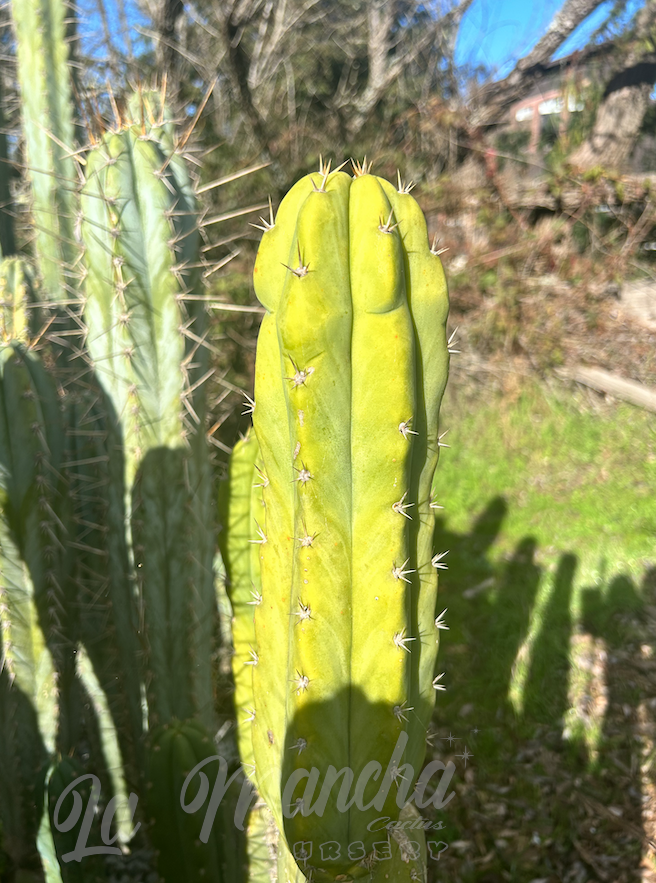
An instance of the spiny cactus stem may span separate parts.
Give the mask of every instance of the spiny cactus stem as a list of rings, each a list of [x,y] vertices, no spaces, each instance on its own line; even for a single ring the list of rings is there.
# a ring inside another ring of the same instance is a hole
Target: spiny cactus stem
[[[390,234],[399,227],[398,222],[394,224],[391,223],[394,211],[395,210],[391,209],[389,215],[388,219],[385,223],[384,219],[381,219],[378,229],[382,232],[386,234]]]
[[[400,500],[392,504],[392,510],[400,514],[409,520],[412,520],[412,516],[408,514],[405,510],[415,505],[411,502],[405,504],[405,500],[407,496],[407,491],[403,493],[403,494]]]
[[[411,706],[407,706],[407,702],[405,701],[400,705],[395,705],[392,711],[395,717],[400,721],[402,720],[406,722],[409,721],[405,713],[415,709]]]
[[[371,160],[368,164],[366,156],[365,156],[362,163],[352,158],[350,160],[354,173],[354,177],[359,177],[364,176],[370,173],[373,163]]]
[[[414,569],[405,569],[410,559],[408,557],[399,568],[397,567],[395,562],[392,568],[392,574],[396,580],[401,580],[409,584],[410,584],[410,580],[406,578],[408,574],[414,573],[417,571]]]
[[[439,630],[450,630],[443,618],[447,612],[448,608],[445,608],[439,615],[435,620],[435,627]]]
[[[415,182],[411,181],[404,185],[401,175],[400,170],[397,170],[397,174],[398,184],[397,192],[401,194],[409,194],[415,186]]]
[[[268,200],[269,208],[269,221],[260,216],[261,225],[251,223],[248,225],[261,230],[265,233],[275,227],[271,196]]]
[[[259,539],[253,539],[249,540],[250,543],[259,544],[265,544],[267,541],[267,537],[262,527],[256,522],[256,526]]]
[[[437,691],[446,691],[446,687],[440,683],[441,679],[445,676],[445,672],[442,673],[433,678],[432,685],[433,689]]]
[[[398,429],[405,439],[408,440],[408,435],[418,435],[418,433],[410,428],[411,424],[412,418],[408,420],[400,423]]]
[[[293,268],[281,261],[282,265],[296,276],[296,277],[303,278],[307,276],[309,272],[309,263],[305,265],[301,252],[300,241],[298,244],[298,255],[299,265],[297,268]]]
[[[434,509],[444,509],[444,507],[440,505],[434,500],[432,490],[429,496],[429,508]]]
[[[416,640],[416,637],[406,636],[404,628],[401,632],[394,634],[393,638],[393,642],[396,647],[405,651],[409,653],[411,652],[410,647],[406,645],[412,641]]]
[[[430,249],[430,253],[435,256],[439,256],[449,250],[449,247],[444,247],[438,250],[438,246],[440,241],[437,232],[434,237],[432,245]]]

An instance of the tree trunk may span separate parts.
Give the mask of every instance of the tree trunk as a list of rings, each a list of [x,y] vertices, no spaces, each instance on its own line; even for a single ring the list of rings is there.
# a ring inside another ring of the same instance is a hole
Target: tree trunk
[[[343,105],[339,108],[346,121],[347,139],[352,143],[365,126],[388,89],[419,56],[432,45],[437,43],[439,37],[450,39],[454,45],[461,19],[474,0],[460,0],[440,18],[427,25],[421,34],[400,42],[395,32],[398,24],[400,8],[397,0],[366,0],[367,31],[368,79],[364,91],[358,96],[351,99],[348,106]],[[416,11],[423,5],[415,1],[412,8]]]
[[[175,106],[179,85],[179,75],[178,71],[180,58],[176,44],[176,27],[184,9],[184,0],[143,0],[141,6],[151,20],[152,26],[152,36],[154,43],[156,70],[158,77],[167,79],[167,97]]]
[[[163,73],[171,73],[177,65],[177,55],[175,47],[175,35],[177,22],[184,9],[183,0],[162,0],[159,5],[153,23],[157,34],[156,55],[157,67]]]
[[[256,145],[262,161],[270,163],[270,171],[277,186],[282,186],[285,178],[282,168],[271,151],[266,122],[257,110],[249,84],[249,60],[244,49],[242,39],[245,23],[229,10],[224,10],[223,17],[218,21],[226,51],[228,74],[233,87],[240,97],[244,123],[249,135]]]
[[[598,110],[592,133],[569,158],[572,165],[584,170],[599,166],[610,169],[617,169],[626,163],[635,145],[648,106],[652,84],[629,85],[611,92],[602,102]]]
[[[590,135],[570,157],[571,165],[587,170],[597,165],[616,169],[626,162],[636,142],[649,102],[649,95],[656,79],[656,58],[653,54],[652,29],[656,20],[656,0],[647,0],[645,6],[638,12],[631,45],[621,68],[613,76],[607,85]]]

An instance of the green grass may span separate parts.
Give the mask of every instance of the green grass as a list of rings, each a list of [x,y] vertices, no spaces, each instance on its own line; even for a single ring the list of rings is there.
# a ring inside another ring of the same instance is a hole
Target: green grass
[[[444,507],[436,526],[435,552],[448,551],[449,570],[441,576],[438,612],[447,606],[448,633],[443,631],[437,669],[445,672],[446,693],[439,693],[435,718],[438,752],[449,753],[443,736],[450,731],[473,752],[477,784],[514,782],[513,791],[532,799],[533,786],[514,772],[516,754],[531,738],[551,746],[570,775],[597,776],[608,757],[607,748],[631,751],[631,732],[609,724],[611,709],[628,705],[634,711],[644,697],[632,682],[614,683],[607,672],[591,672],[585,662],[631,645],[639,649],[646,638],[634,629],[654,587],[656,567],[656,416],[621,404],[604,404],[593,410],[586,395],[528,381],[511,396],[454,390],[444,402],[442,424],[451,447],[442,451],[435,483],[436,498]],[[575,709],[601,686],[607,687],[608,704],[600,703],[588,717]],[[460,836],[467,821],[460,819],[453,836]],[[568,837],[566,818],[561,833]]]
[[[481,395],[461,401],[453,394],[444,402],[442,427],[451,427],[434,482],[437,499],[445,508],[436,530],[436,551],[449,550],[449,571],[441,580],[440,597],[450,610],[450,630],[443,649],[453,657],[474,643],[456,701],[494,712],[508,703],[532,724],[549,722],[566,713],[571,635],[576,631],[605,630],[607,640],[618,640],[616,613],[640,606],[640,588],[650,564],[656,563],[656,416],[620,403],[593,413],[581,396],[545,389],[532,381],[512,397]],[[477,683],[477,657],[483,682]]]
[[[452,428],[448,439],[452,447],[443,452],[435,484],[452,530],[467,531],[490,500],[502,495],[508,510],[495,543],[495,553],[509,552],[528,532],[535,537],[543,560],[554,565],[560,552],[573,550],[579,557],[579,579],[604,579],[619,569],[639,579],[646,561],[653,560],[656,527],[656,416],[622,404],[605,409],[602,416],[587,410],[582,397],[546,392],[536,384],[530,382],[514,402],[499,398],[487,404],[482,396],[470,408],[460,407],[452,398],[444,404],[442,426]]]

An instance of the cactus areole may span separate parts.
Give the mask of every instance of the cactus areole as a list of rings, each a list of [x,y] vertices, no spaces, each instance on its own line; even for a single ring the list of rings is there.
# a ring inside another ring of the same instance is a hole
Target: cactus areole
[[[432,564],[433,518],[431,488],[438,457],[438,415],[448,373],[447,290],[440,259],[428,246],[426,220],[408,188],[394,186],[357,165],[355,176],[326,168],[299,181],[284,198],[275,220],[266,223],[254,270],[255,292],[266,310],[258,339],[253,420],[262,460],[262,513],[250,529],[260,557],[261,599],[253,606],[256,644],[251,659],[254,709],[244,726],[251,726],[257,783],[302,871],[312,880],[350,879],[365,876],[376,863],[374,844],[382,836],[367,827],[381,815],[398,818],[403,801],[410,798],[424,760],[426,731],[435,702],[434,671],[439,631],[435,623],[438,569]]]

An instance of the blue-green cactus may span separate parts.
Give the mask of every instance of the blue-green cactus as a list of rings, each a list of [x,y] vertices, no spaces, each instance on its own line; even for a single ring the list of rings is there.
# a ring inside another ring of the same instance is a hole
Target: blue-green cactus
[[[82,230],[85,247],[87,346],[96,376],[108,401],[108,430],[120,439],[127,513],[131,523],[131,550],[145,617],[150,717],[153,724],[200,714],[209,728],[214,720],[211,660],[216,605],[212,572],[214,511],[204,427],[205,409],[203,383],[209,373],[203,344],[206,332],[204,304],[186,297],[197,289],[198,214],[191,182],[181,156],[171,153],[167,132],[153,128],[145,131],[136,123],[107,134],[87,157],[86,183],[82,193]]]

